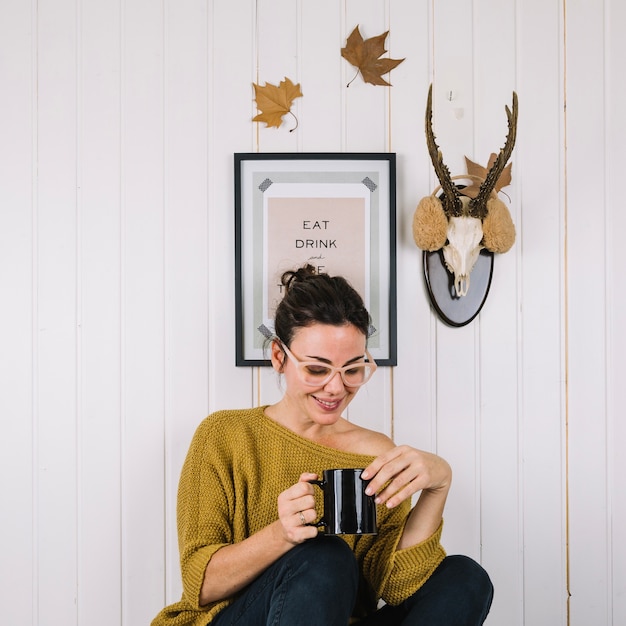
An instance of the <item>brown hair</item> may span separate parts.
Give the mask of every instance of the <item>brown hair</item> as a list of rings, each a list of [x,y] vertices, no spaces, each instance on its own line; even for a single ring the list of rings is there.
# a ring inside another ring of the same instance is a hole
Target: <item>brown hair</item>
[[[279,339],[289,346],[296,331],[300,328],[319,323],[337,326],[352,324],[368,338],[371,320],[362,298],[346,279],[340,276],[331,276],[326,273],[317,273],[312,265],[308,264],[299,269],[284,272],[281,277],[284,295],[276,310],[275,319],[275,333]]]

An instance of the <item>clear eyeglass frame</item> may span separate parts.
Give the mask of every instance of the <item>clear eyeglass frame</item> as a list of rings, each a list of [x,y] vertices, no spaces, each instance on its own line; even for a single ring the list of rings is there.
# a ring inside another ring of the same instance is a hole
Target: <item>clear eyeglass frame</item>
[[[300,380],[306,385],[318,387],[323,387],[335,377],[337,373],[340,373],[343,384],[349,387],[360,387],[370,380],[377,368],[377,365],[373,358],[367,350],[365,352],[366,361],[349,364],[342,367],[336,367],[329,364],[318,361],[302,361],[297,358],[282,341],[277,340],[285,352],[289,359],[293,361]],[[358,370],[363,370],[363,379],[357,382],[358,378]],[[347,379],[350,372],[356,374],[355,378]],[[315,368],[314,371],[307,372],[307,368]],[[324,377],[326,369],[328,373]]]

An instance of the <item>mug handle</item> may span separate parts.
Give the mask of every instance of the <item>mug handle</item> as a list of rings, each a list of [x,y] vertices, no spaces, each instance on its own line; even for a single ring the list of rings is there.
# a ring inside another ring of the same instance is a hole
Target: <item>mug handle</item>
[[[323,517],[318,520],[314,522],[307,524],[309,526],[314,526],[319,528],[327,526],[327,524]],[[323,492],[325,485],[328,483],[324,480],[319,480],[313,479],[313,480],[306,481],[310,483],[314,484],[321,488]]]

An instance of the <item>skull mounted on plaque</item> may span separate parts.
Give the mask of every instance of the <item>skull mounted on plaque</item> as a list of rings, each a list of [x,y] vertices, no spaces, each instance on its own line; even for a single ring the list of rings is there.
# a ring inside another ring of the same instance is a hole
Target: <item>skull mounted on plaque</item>
[[[504,147],[496,154],[492,154],[487,167],[482,167],[466,158],[468,173],[452,176],[444,162],[432,128],[432,84],[428,94],[425,123],[427,147],[440,185],[431,194],[420,201],[413,216],[413,235],[416,245],[423,250],[425,277],[431,301],[442,319],[452,326],[462,326],[470,322],[479,312],[486,299],[491,281],[494,253],[508,252],[515,240],[515,228],[508,209],[497,193],[511,181],[511,164],[507,165],[515,144],[518,112],[518,96],[513,92],[512,108],[505,106],[508,123],[508,132]],[[455,180],[469,180],[469,185],[455,184]]]

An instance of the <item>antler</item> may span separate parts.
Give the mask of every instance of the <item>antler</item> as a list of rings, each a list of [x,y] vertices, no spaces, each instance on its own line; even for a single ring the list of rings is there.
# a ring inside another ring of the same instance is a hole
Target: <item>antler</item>
[[[448,168],[443,162],[442,154],[436,142],[432,126],[432,83],[429,89],[427,102],[425,126],[426,128],[426,142],[435,172],[440,182],[444,197],[442,201],[443,210],[448,217],[457,217],[463,214],[463,208],[458,188],[453,184],[450,172]]]
[[[518,99],[515,90],[513,93],[512,110],[505,106],[508,122],[508,132],[504,146],[498,154],[491,168],[487,174],[475,198],[470,200],[469,209],[469,215],[476,217],[482,220],[487,216],[487,201],[493,190],[512,153],[515,144],[518,113]]]

